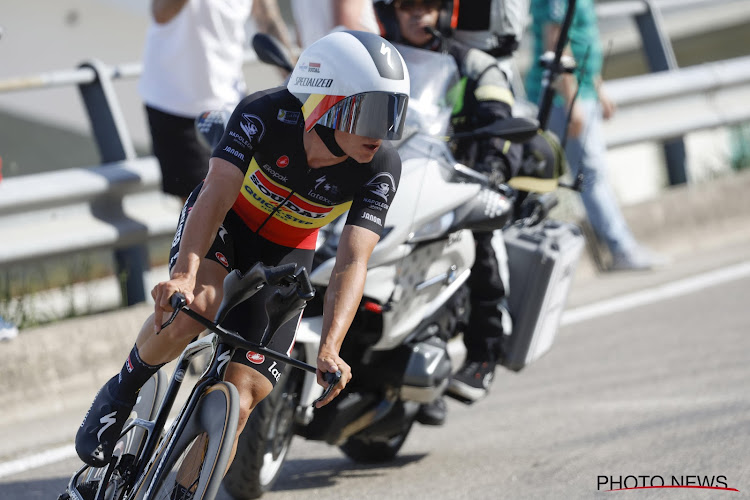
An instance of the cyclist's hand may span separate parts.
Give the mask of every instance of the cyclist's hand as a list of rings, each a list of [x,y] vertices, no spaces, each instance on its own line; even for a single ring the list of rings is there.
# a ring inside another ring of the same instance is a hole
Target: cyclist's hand
[[[194,299],[193,291],[195,286],[195,281],[192,277],[176,275],[170,280],[158,283],[152,290],[151,295],[155,302],[154,319],[154,332],[158,333],[161,329],[162,324],[166,321],[173,310],[170,301],[172,295],[179,292],[185,296],[188,305],[192,303]]]
[[[351,368],[343,359],[339,357],[337,353],[329,352],[319,352],[317,360],[317,380],[318,384],[325,388],[329,385],[323,378],[323,373],[327,372],[332,373],[339,371],[341,372],[341,378],[338,383],[324,399],[316,403],[316,408],[319,408],[327,404],[335,398],[345,387],[352,377]]]

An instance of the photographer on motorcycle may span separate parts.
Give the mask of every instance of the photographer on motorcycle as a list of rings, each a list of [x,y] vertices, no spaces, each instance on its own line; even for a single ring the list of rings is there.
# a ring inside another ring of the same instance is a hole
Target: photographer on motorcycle
[[[510,117],[514,98],[507,78],[491,55],[447,37],[452,28],[453,0],[384,0],[375,4],[384,37],[392,41],[428,50],[445,52],[455,58],[465,86],[462,102],[452,117],[452,124],[455,131],[471,130],[498,120]],[[471,314],[463,339],[468,351],[466,362],[453,377],[448,388],[450,394],[466,402],[474,402],[485,396],[493,379],[496,365],[501,356],[503,334],[508,334],[511,327],[510,316],[505,305],[506,285],[508,277],[507,260],[502,231],[474,233],[476,248],[476,260],[469,277]],[[457,160],[487,175],[495,186],[504,183],[518,172],[521,163],[522,146],[496,137],[487,139],[463,139],[455,141],[453,148]],[[445,402],[441,398],[435,403],[423,406],[417,418],[422,424],[441,425],[446,414]]]

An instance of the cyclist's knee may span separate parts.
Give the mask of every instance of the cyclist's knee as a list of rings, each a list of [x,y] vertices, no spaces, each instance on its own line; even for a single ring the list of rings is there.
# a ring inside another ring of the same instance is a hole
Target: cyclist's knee
[[[239,432],[243,429],[246,422],[255,406],[267,396],[274,387],[269,380],[257,371],[247,366],[237,363],[230,363],[224,379],[234,384],[239,393],[240,399],[240,404],[238,424]]]

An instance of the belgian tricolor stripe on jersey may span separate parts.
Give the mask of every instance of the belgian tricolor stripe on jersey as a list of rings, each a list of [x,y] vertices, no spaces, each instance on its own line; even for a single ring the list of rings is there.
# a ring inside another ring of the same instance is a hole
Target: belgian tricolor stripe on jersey
[[[318,229],[332,221],[351,207],[351,201],[333,207],[313,202],[286,188],[274,181],[263,172],[253,157],[246,173],[241,191],[234,204],[233,209],[251,229],[270,241],[283,246],[310,249],[315,248]]]

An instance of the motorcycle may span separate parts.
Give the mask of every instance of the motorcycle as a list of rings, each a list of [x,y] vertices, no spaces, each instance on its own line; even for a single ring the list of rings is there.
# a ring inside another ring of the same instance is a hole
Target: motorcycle
[[[469,316],[469,293],[467,282],[476,255],[472,232],[534,226],[544,219],[555,197],[529,197],[522,207],[525,217],[511,224],[517,214],[516,193],[511,189],[498,190],[487,177],[455,161],[448,144],[449,124],[459,72],[452,56],[398,45],[411,77],[411,93],[403,137],[395,144],[402,159],[402,177],[384,224],[385,230],[370,259],[363,298],[340,354],[351,366],[355,377],[335,400],[318,410],[312,406],[322,390],[313,375],[288,368],[273,392],[255,408],[239,440],[236,457],[224,480],[225,489],[237,499],[257,498],[274,486],[295,435],[311,440],[324,441],[339,448],[356,463],[384,462],[394,458],[408,437],[420,407],[443,396],[451,375],[463,364],[467,353],[461,338]],[[316,359],[322,325],[322,300],[333,268],[337,244],[345,220],[344,216],[320,231],[311,279],[317,295],[307,306],[298,329],[293,356],[311,363]],[[539,122],[533,119],[510,118],[470,132],[476,137],[498,136],[522,143],[538,133]],[[507,366],[515,370],[549,351],[557,325],[553,316],[552,338],[548,327],[542,341],[526,338],[515,342],[523,347]],[[262,61],[292,68],[279,45],[267,36],[256,35],[253,46]],[[577,258],[571,258],[566,272],[569,276]],[[567,288],[556,294],[564,300]]]

